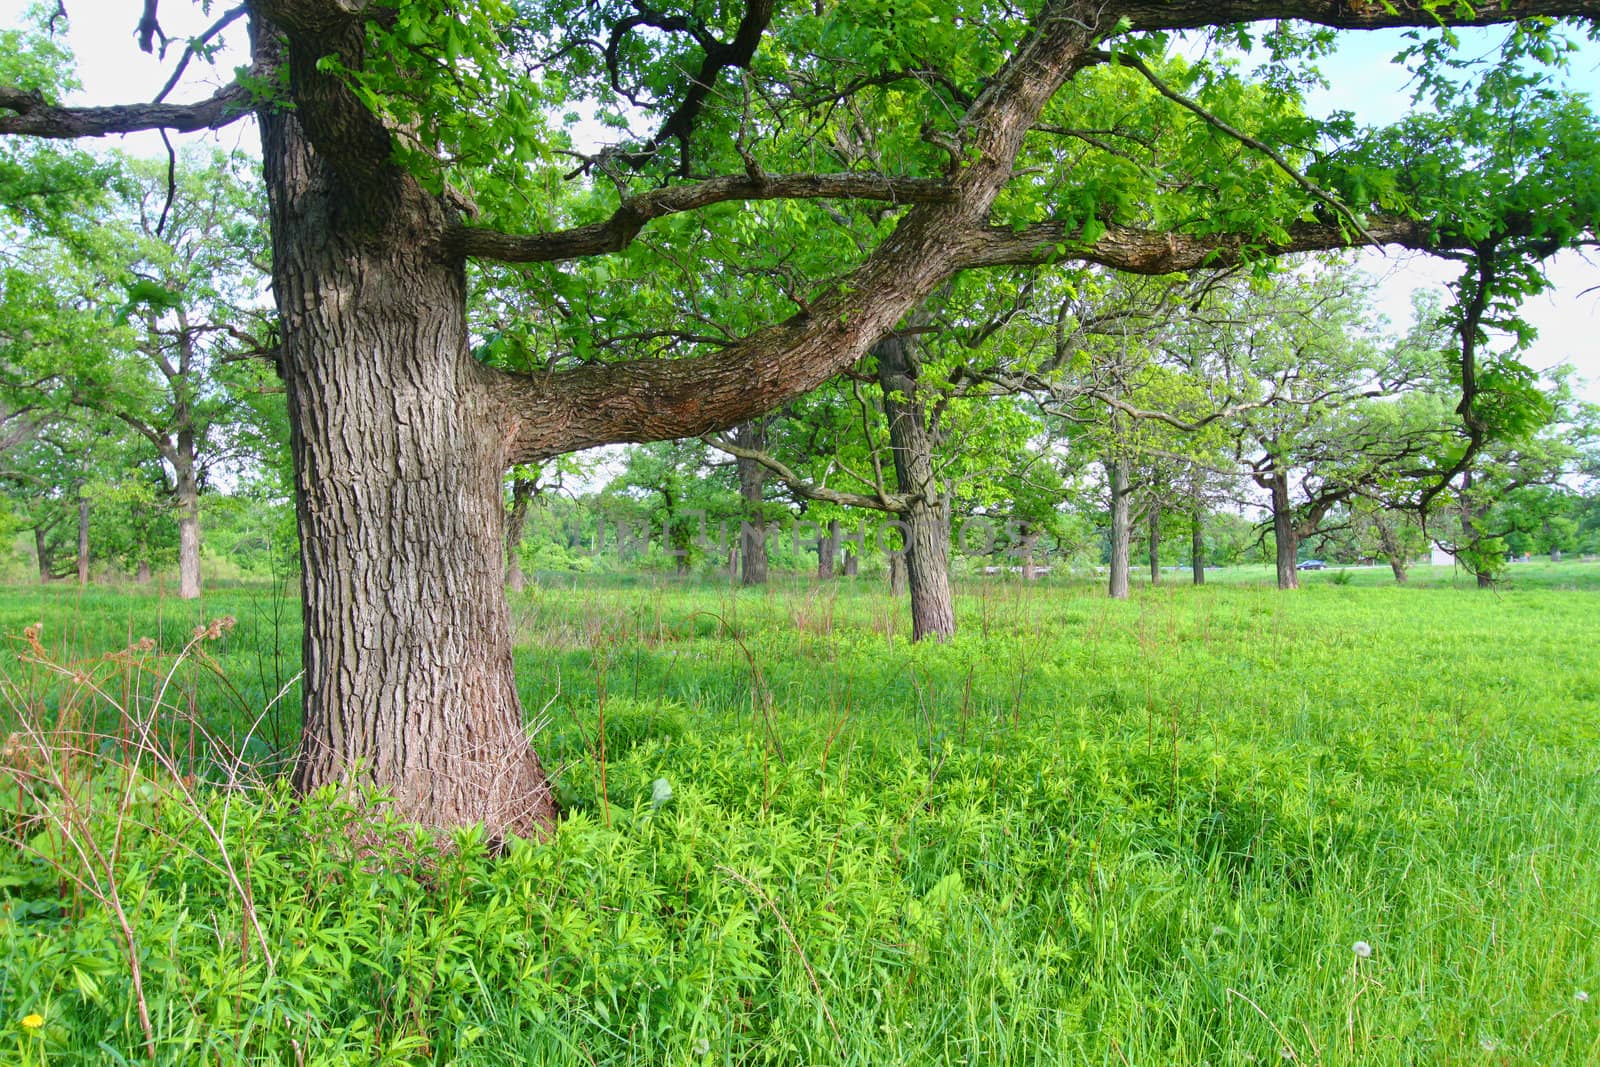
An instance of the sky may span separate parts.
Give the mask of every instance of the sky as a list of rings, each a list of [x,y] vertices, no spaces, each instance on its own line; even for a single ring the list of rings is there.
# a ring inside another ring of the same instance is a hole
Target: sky
[[[84,89],[71,103],[106,104],[150,100],[165,82],[182,48],[175,44],[166,61],[139,52],[133,39],[138,7],[123,0],[65,0],[73,19],[68,40],[78,56]],[[1568,361],[1578,370],[1585,398],[1600,404],[1600,252],[1586,258],[1566,252],[1548,264],[1553,290],[1526,303],[1523,315],[1538,328],[1539,338],[1524,359],[1538,371]],[[1312,94],[1307,105],[1314,115],[1341,108],[1372,124],[1393,121],[1410,109],[1406,72],[1389,61],[1405,43],[1399,30],[1344,35],[1340,50],[1320,63],[1330,87]],[[1412,291],[1420,287],[1442,287],[1456,274],[1457,265],[1420,254],[1368,251],[1357,262],[1379,281],[1377,306],[1400,331],[1409,323]],[[224,56],[216,68],[192,62],[186,82],[170,99],[177,101],[199,98],[231,76],[232,66],[242,61],[246,33],[241,20],[224,35],[239,50],[234,57]],[[204,16],[198,4],[169,0],[160,8],[164,28],[175,41],[208,25],[221,6]],[[1585,45],[1565,77],[1565,87],[1600,98],[1600,47]],[[259,152],[253,123],[242,122],[208,136],[223,147]],[[165,154],[158,135],[151,133],[107,139],[130,153],[154,155]],[[29,5],[15,0],[0,0],[0,25],[16,25]],[[1501,31],[1463,32],[1467,46],[1487,49]]]

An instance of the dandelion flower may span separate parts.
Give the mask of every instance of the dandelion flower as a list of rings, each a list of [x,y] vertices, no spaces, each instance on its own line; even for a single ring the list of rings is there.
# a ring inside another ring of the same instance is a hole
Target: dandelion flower
[[[1370,958],[1373,952],[1372,946],[1367,942],[1363,940],[1359,940],[1352,945],[1352,950],[1355,956],[1362,959]]]
[[[21,1018],[21,1025],[28,1030],[36,1030],[42,1027],[45,1021],[42,1015],[35,1013],[31,1013]]]

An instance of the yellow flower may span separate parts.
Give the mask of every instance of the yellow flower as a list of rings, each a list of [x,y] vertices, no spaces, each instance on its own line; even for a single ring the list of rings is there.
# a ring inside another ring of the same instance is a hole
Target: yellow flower
[[[22,1018],[21,1025],[25,1028],[31,1030],[36,1030],[43,1026],[45,1021],[42,1015],[36,1013],[30,1013]]]

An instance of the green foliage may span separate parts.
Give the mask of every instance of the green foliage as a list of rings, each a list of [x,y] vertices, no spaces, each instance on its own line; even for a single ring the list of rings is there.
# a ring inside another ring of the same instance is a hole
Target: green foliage
[[[144,1055],[125,942],[112,912],[61,872],[86,873],[66,839],[123,840],[108,869],[130,915],[159,1062],[281,1063],[910,1063],[988,1061],[1268,1062],[1283,1052],[1328,1063],[1475,1062],[1490,1045],[1531,1062],[1582,1062],[1600,1050],[1600,1020],[1574,994],[1600,985],[1600,957],[1581,917],[1600,907],[1600,829],[1586,767],[1600,742],[1591,717],[1576,713],[1599,693],[1591,563],[1550,572],[1587,592],[1372,589],[1363,571],[1345,589],[1318,575],[1293,599],[1248,586],[1153,592],[1116,604],[1074,585],[996,596],[976,586],[961,598],[962,637],[907,651],[880,594],[791,592],[755,599],[717,590],[540,592],[528,599],[518,655],[560,663],[562,678],[529,682],[528,706],[549,706],[544,743],[570,812],[549,843],[516,842],[496,856],[470,833],[437,844],[327,793],[296,804],[279,788],[184,790],[146,755],[135,775],[128,747],[70,756],[71,727],[31,738],[11,719],[0,782],[32,784],[1,806],[0,832],[25,841],[0,855],[0,1055],[23,1064]],[[75,645],[92,656],[155,623],[159,601],[100,596]],[[254,593],[213,601],[242,620],[234,632],[200,645],[236,676],[268,632]],[[0,599],[0,626],[46,615],[45,635],[71,629],[69,602],[13,592]],[[7,687],[42,706],[75,684],[28,664],[7,668]],[[182,758],[184,693],[175,691],[166,742]],[[198,707],[215,725],[230,715],[220,690],[200,689]],[[45,766],[69,767],[75,806],[65,808]],[[89,667],[110,694],[120,667]],[[153,658],[128,677],[169,667]]]

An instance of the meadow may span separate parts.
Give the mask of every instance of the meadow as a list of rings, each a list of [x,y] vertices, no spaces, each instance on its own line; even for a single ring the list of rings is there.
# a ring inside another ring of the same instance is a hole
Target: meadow
[[[1220,572],[1201,589],[1174,577],[1115,603],[1087,581],[966,583],[958,595],[959,637],[945,645],[910,645],[907,611],[875,582],[780,582],[761,592],[662,580],[551,579],[513,600],[522,695],[566,812],[554,837],[491,853],[473,833],[436,842],[328,796],[293,799],[278,778],[295,742],[299,629],[293,593],[257,587],[211,588],[199,608],[144,590],[14,587],[0,591],[0,632],[14,636],[0,678],[0,1062],[22,1064],[1587,1064],[1600,1056],[1600,564],[1518,564],[1505,589],[1481,593],[1446,569],[1419,568],[1405,589],[1379,570],[1310,574],[1297,594],[1267,588],[1265,571]]]

